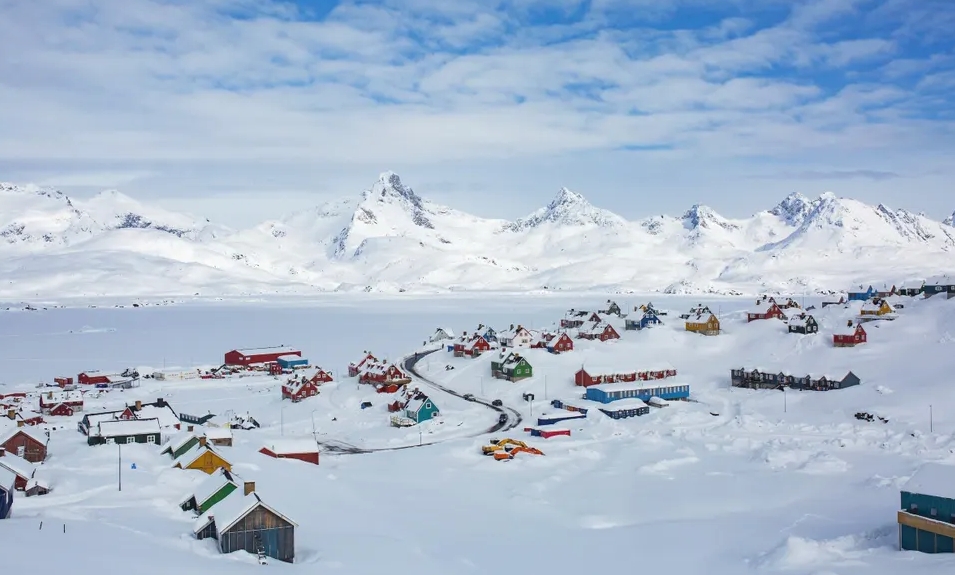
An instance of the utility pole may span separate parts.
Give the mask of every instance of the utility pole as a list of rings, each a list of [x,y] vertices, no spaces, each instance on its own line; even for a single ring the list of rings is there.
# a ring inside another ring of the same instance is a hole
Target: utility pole
[[[481,392],[482,398],[484,395],[484,377],[482,376],[480,376],[480,380]]]
[[[281,410],[280,411],[280,421],[281,435],[284,436],[284,412],[285,406],[282,406]]]
[[[931,403],[929,407],[930,415],[930,433],[933,433],[934,429],[933,418],[933,411]]]
[[[122,468],[121,447],[122,443],[117,443],[118,449],[118,491],[122,492]]]
[[[788,412],[787,411],[787,398],[786,389],[784,386],[783,390],[784,400],[784,413]]]
[[[421,446],[423,442],[423,433],[421,428],[421,424],[419,422],[418,426],[419,432],[419,446]]]
[[[545,374],[544,379],[544,399],[546,402],[547,398],[547,377]]]

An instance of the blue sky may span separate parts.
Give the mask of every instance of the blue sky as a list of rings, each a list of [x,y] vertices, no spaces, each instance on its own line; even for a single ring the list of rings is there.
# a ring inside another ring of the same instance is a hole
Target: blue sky
[[[825,191],[943,216],[955,209],[955,101],[955,3],[948,0],[491,0],[280,1],[260,0],[47,0],[40,2],[0,1],[0,33],[7,47],[0,67],[0,180],[48,184],[81,195],[113,186],[139,198],[242,225],[364,189],[384,170],[394,170],[426,197],[486,216],[517,217],[547,202],[562,185],[581,192],[593,202],[631,218],[680,211],[700,201],[731,217],[770,207],[791,191],[814,195]]]

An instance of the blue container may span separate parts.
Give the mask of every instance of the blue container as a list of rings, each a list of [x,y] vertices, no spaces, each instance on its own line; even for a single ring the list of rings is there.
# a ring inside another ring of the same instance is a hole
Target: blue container
[[[295,356],[291,357],[278,357],[277,362],[281,368],[286,369],[291,369],[297,367],[303,367],[308,365],[309,363],[307,359]]]
[[[537,425],[540,426],[552,425],[558,422],[586,418],[586,415],[582,413],[575,413],[571,412],[566,415],[551,415],[538,418]]]

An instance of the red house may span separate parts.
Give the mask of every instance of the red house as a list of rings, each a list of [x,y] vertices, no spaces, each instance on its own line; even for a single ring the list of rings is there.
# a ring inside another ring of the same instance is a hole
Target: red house
[[[284,439],[272,442],[268,445],[260,449],[259,453],[278,459],[294,459],[317,465],[319,464],[319,453],[317,441],[313,439]]]
[[[309,380],[312,384],[319,385],[325,383],[332,382],[333,380],[332,375],[319,367],[317,370]]]
[[[596,322],[588,327],[580,330],[577,338],[591,340],[607,341],[613,339],[619,339],[620,337],[618,333],[610,324],[601,322]]]
[[[751,322],[757,320],[762,320],[774,318],[783,320],[788,318],[776,302],[771,300],[758,300],[755,307],[752,311],[747,312],[747,322]]]
[[[374,363],[378,362],[377,358],[369,352],[365,352],[366,354],[363,359],[358,362],[349,364],[348,369],[349,377],[355,377],[359,376],[361,372],[363,367],[369,362]]]
[[[65,417],[72,416],[75,414],[74,408],[65,403],[60,403],[55,406],[48,411],[48,415],[53,416]]]
[[[70,408],[69,416],[74,413],[83,411],[84,402],[83,393],[79,391],[67,392],[58,391],[56,392],[51,391],[40,394],[40,409],[42,413],[52,415],[59,415],[53,412],[54,408],[64,405]]]
[[[664,379],[670,377],[675,377],[677,374],[677,370],[669,367],[660,367],[655,369],[641,371],[637,372],[637,379],[642,381]]]
[[[227,352],[224,356],[224,364],[228,365],[247,366],[254,364],[276,362],[280,356],[287,355],[292,355],[301,357],[302,353],[296,349],[284,346],[273,346],[275,347],[253,348],[238,349]]]
[[[29,481],[34,478],[36,469],[33,463],[26,460],[11,453],[7,453],[3,447],[0,447],[0,468],[4,468],[11,472],[15,475],[14,489],[22,491],[26,490]]]
[[[861,324],[853,326],[853,322],[849,320],[846,327],[841,330],[834,332],[833,337],[833,343],[835,347],[853,347],[859,344],[867,343],[867,335]]]
[[[491,347],[487,340],[482,336],[479,335],[467,342],[459,342],[454,344],[453,352],[454,356],[459,357],[465,356],[474,358],[479,356],[483,353],[490,351]]]
[[[0,445],[9,453],[14,454],[32,463],[42,462],[46,458],[49,439],[48,432],[31,427],[19,427],[8,432],[0,438]]]
[[[55,377],[53,382],[61,388],[73,385],[74,382],[72,377]]]
[[[608,371],[598,374],[593,374],[582,368],[575,375],[575,384],[579,386],[588,387],[594,385],[619,382],[632,382],[637,380],[637,372],[631,372],[615,373]]]
[[[298,380],[288,382],[282,386],[282,399],[289,399],[294,403],[319,394],[318,386],[309,380]]]
[[[573,350],[573,340],[565,333],[561,333],[560,336],[554,338],[546,344],[546,348],[549,352],[557,354],[563,352]]]
[[[359,377],[360,383],[379,384],[387,384],[401,385],[411,382],[410,378],[399,368],[395,364],[373,363],[375,364],[365,365]]]
[[[85,385],[107,384],[111,382],[111,377],[116,378],[120,378],[119,374],[105,374],[95,370],[78,374],[77,379],[78,383]]]

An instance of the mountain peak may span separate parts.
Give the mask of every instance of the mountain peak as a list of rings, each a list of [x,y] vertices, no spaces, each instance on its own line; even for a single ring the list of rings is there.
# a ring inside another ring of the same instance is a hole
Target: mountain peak
[[[595,207],[583,196],[563,186],[554,198],[547,206],[536,211],[526,217],[507,225],[505,229],[512,231],[519,231],[538,227],[546,223],[567,226],[578,226],[595,225],[601,227],[612,227],[626,223],[624,219],[612,212]]]
[[[799,226],[814,209],[815,203],[803,194],[796,192],[792,192],[769,212],[785,221],[789,226]]]
[[[738,226],[728,221],[708,206],[701,204],[695,204],[681,216],[684,223],[684,227],[688,229],[716,229],[720,228],[728,230],[738,229]]]
[[[565,187],[561,187],[554,199],[549,206],[555,208],[562,205],[567,205],[580,204],[589,205],[589,202],[580,194],[572,191]]]
[[[953,211],[952,215],[951,215],[943,221],[944,224],[955,227],[955,211]]]
[[[412,188],[403,184],[398,174],[391,171],[387,171],[380,174],[375,184],[363,194],[355,216],[360,221],[367,222],[378,221],[375,212],[386,205],[395,206],[409,215],[416,226],[433,230],[434,226],[428,216],[432,213],[428,209],[423,199],[414,192]]]

